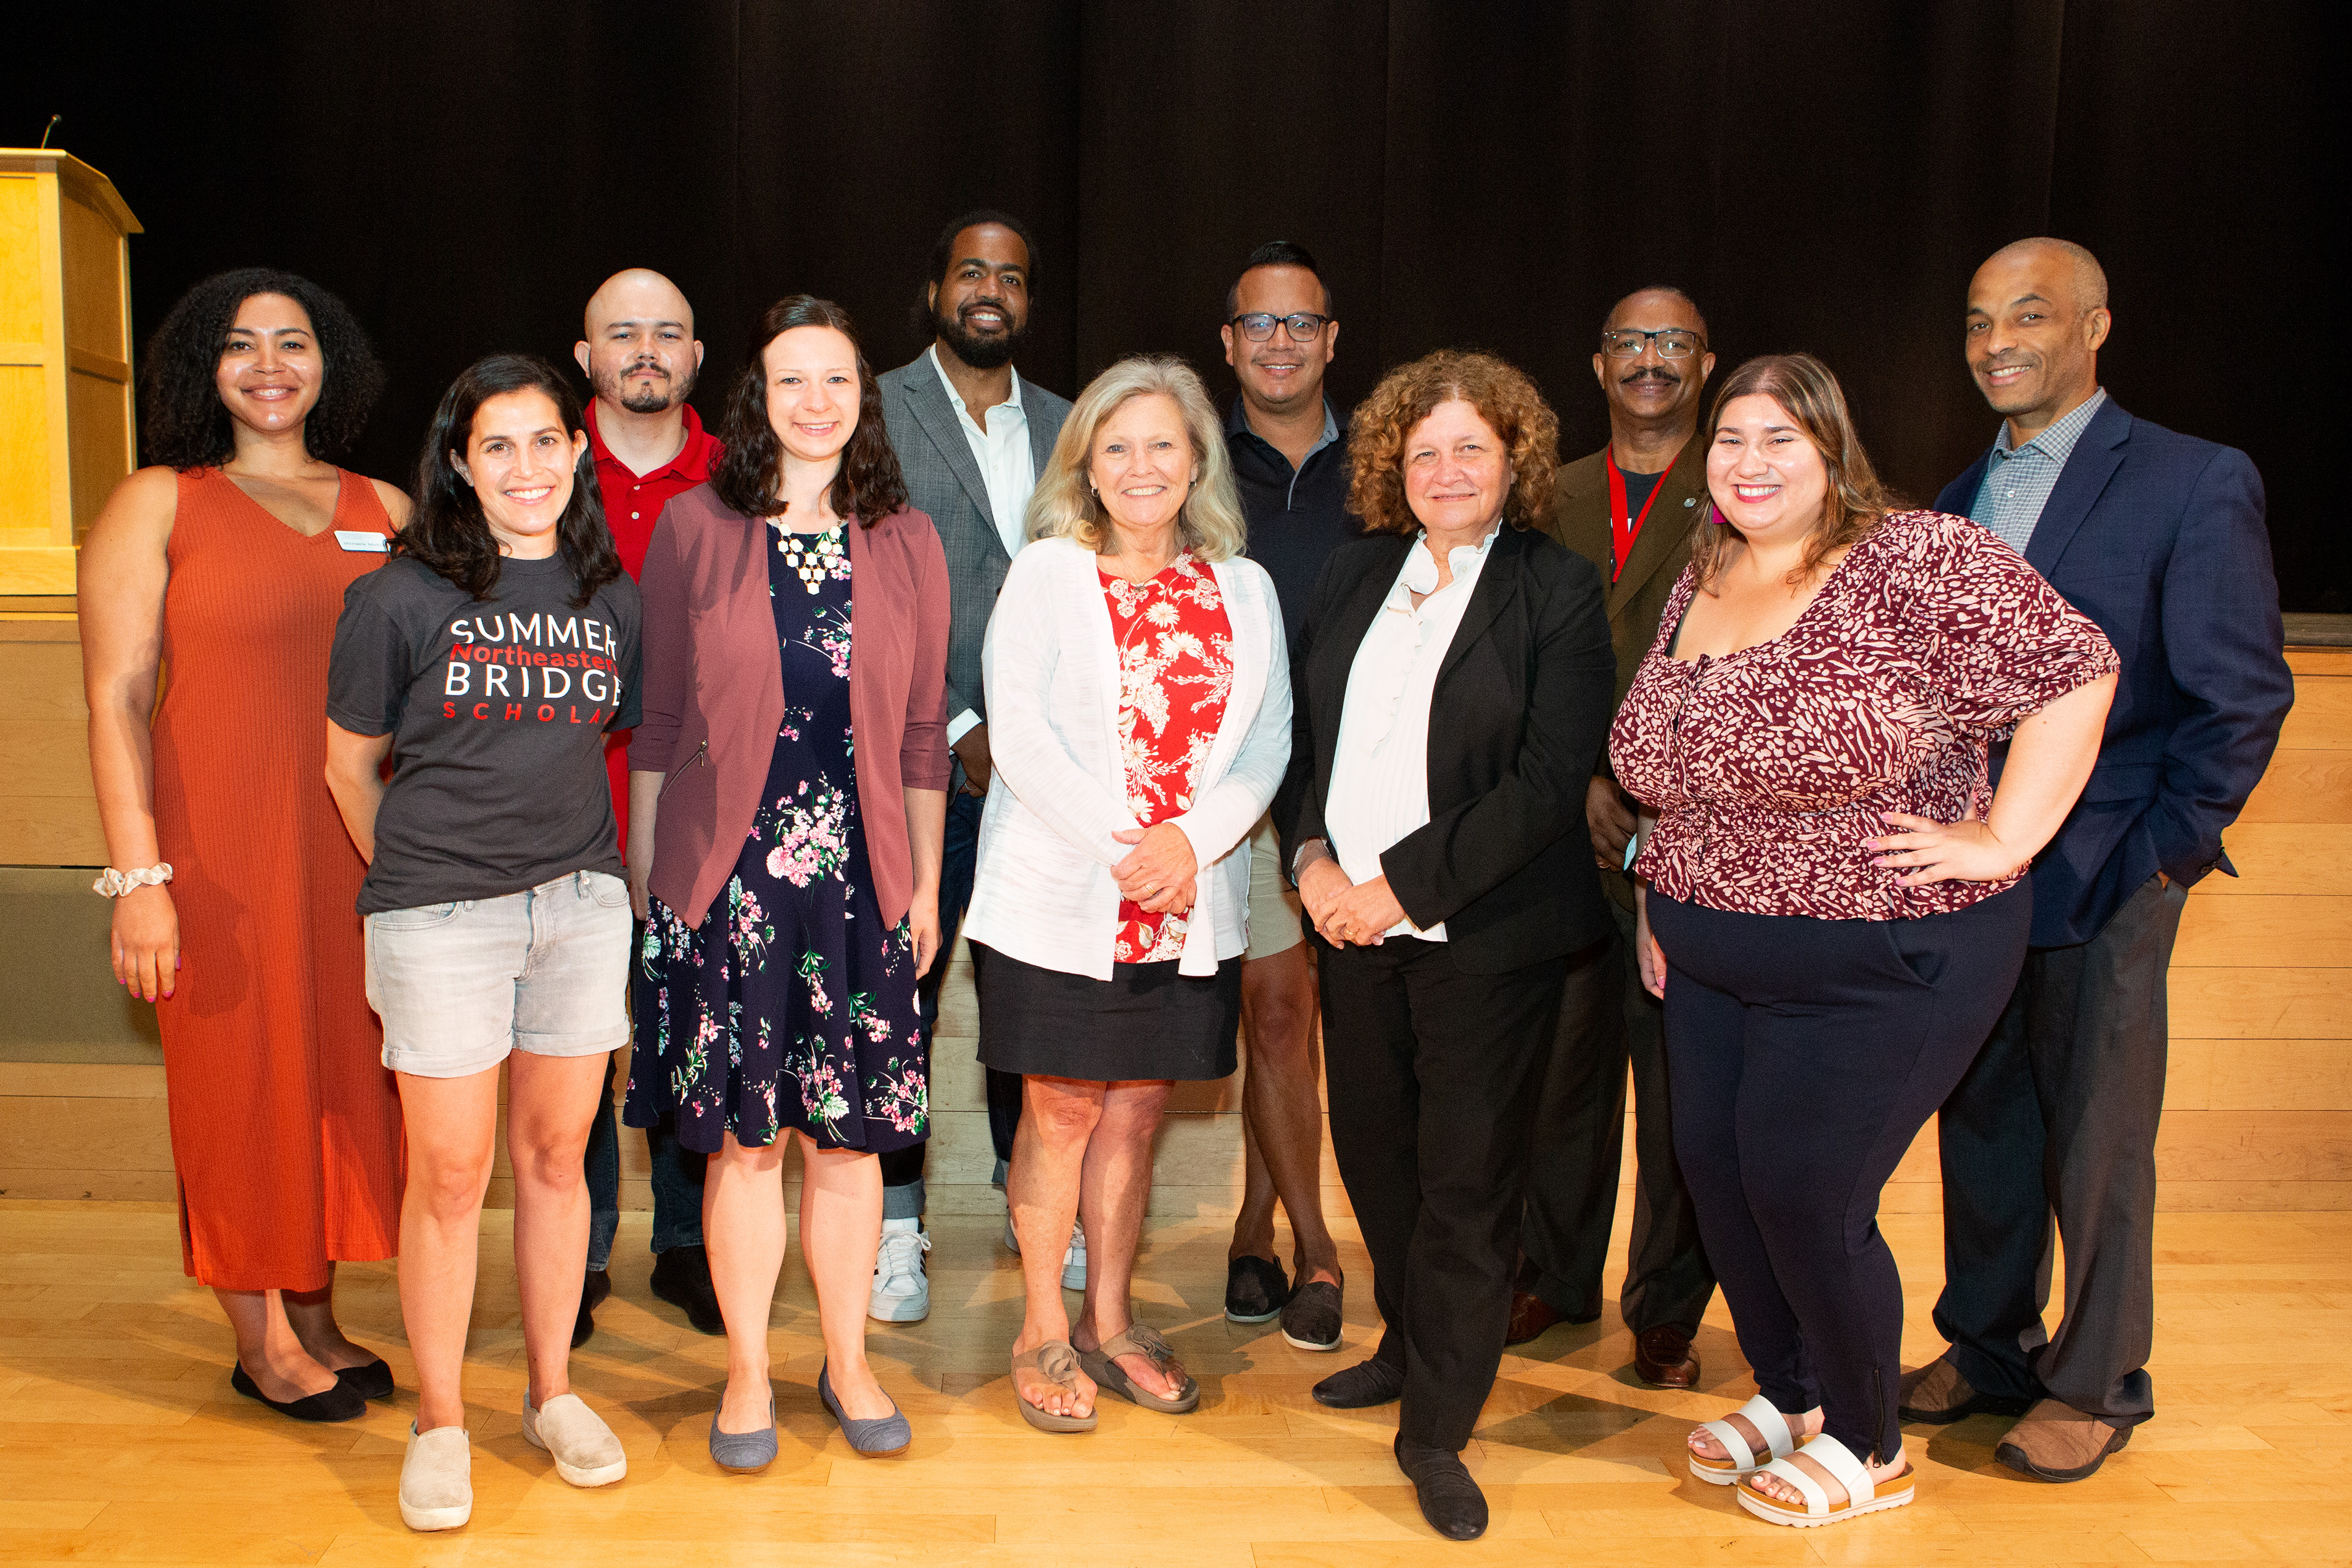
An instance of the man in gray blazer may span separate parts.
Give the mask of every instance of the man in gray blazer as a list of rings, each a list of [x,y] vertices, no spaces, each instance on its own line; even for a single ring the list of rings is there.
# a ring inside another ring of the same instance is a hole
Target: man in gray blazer
[[[911,505],[931,516],[945,550],[952,603],[947,674],[949,737],[955,755],[940,900],[940,925],[950,946],[972,890],[978,827],[992,773],[980,658],[985,628],[1023,532],[1026,505],[1070,410],[1069,402],[1020,377],[1012,363],[1029,322],[1036,249],[1024,224],[1004,213],[980,209],[948,223],[933,246],[920,311],[934,341],[916,361],[878,377],[888,434],[903,470]],[[928,1313],[928,1286],[922,1272],[922,1146],[884,1158],[885,1222],[870,1312],[881,1321],[919,1321]],[[989,1071],[986,1088],[998,1185],[1004,1180],[1021,1104],[1021,1079]],[[935,1035],[945,954],[919,985],[925,1030]],[[1082,1237],[1074,1234],[1064,1282],[1082,1289],[1085,1265]]]

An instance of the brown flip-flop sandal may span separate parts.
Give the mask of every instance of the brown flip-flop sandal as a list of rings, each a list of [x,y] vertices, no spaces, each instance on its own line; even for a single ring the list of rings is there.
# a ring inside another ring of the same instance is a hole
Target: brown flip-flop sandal
[[[1174,1398],[1165,1398],[1137,1385],[1117,1364],[1116,1356],[1131,1354],[1144,1355],[1164,1377],[1176,1358],[1172,1348],[1155,1328],[1138,1322],[1101,1344],[1096,1351],[1076,1353],[1079,1364],[1100,1387],[1116,1393],[1142,1407],[1171,1414],[1189,1413],[1197,1407],[1202,1395],[1197,1382],[1188,1373],[1181,1387]]]
[[[1078,1370],[1080,1358],[1067,1343],[1050,1340],[1031,1352],[1013,1354],[1010,1364],[1014,1374],[1014,1398],[1024,1418],[1032,1426],[1045,1432],[1061,1434],[1092,1432],[1097,1425],[1098,1416],[1093,1413],[1083,1416],[1063,1416],[1043,1409],[1020,1394],[1016,1373],[1024,1367],[1035,1371],[1049,1383],[1076,1396],[1075,1373]]]

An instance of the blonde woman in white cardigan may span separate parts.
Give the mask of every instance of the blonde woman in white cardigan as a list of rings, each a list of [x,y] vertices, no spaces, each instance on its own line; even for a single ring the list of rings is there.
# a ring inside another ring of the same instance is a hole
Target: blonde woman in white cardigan
[[[1217,418],[1197,374],[1174,358],[1132,358],[1104,371],[1076,402],[1028,508],[1031,544],[1015,558],[990,622],[982,656],[996,770],[982,822],[974,893],[966,923],[980,990],[982,1061],[1024,1076],[1024,1107],[1006,1190],[1024,1259],[1027,1313],[1012,1358],[1022,1416],[1045,1431],[1090,1431],[1098,1384],[1148,1408],[1181,1414],[1198,1406],[1199,1389],[1157,1330],[1133,1321],[1129,1283],[1150,1183],[1152,1137],[1173,1081],[1221,1078],[1234,1071],[1249,875],[1247,834],[1271,801],[1289,758],[1291,705],[1286,643],[1272,580],[1242,553],[1244,525]],[[1075,1215],[1084,1223],[1090,1268],[1076,1324],[1062,1298],[1060,1257]]]

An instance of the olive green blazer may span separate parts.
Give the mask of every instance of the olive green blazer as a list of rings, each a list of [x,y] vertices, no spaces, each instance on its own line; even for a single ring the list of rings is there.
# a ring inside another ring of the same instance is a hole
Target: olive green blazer
[[[1696,432],[1661,483],[1622,575],[1608,582],[1613,559],[1610,488],[1602,451],[1563,466],[1558,477],[1553,509],[1546,528],[1557,540],[1595,563],[1607,585],[1606,607],[1616,663],[1614,706],[1622,701],[1638,667],[1654,641],[1664,609],[1689,559],[1695,531],[1707,512],[1705,443]],[[1603,872],[1603,887],[1622,907],[1632,907],[1631,883],[1620,873]],[[1605,745],[1597,771],[1608,772]]]
[[[1609,583],[1613,556],[1607,469],[1601,451],[1560,468],[1548,531],[1563,545],[1592,560],[1608,584],[1606,602],[1617,664],[1616,698],[1621,704],[1637,668],[1654,641],[1664,608],[1689,559],[1693,534],[1706,508],[1705,444],[1696,433],[1663,480],[1621,577]]]

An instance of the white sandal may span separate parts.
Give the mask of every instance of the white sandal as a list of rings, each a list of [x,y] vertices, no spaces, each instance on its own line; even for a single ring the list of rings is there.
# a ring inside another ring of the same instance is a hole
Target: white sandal
[[[1737,1488],[1738,1501],[1746,1511],[1767,1522],[1801,1528],[1810,1528],[1909,1504],[1915,1498],[1914,1470],[1907,1461],[1901,1472],[1874,1486],[1866,1466],[1840,1441],[1823,1433],[1808,1441],[1799,1452],[1824,1468],[1845,1490],[1846,1500],[1832,1506],[1822,1483],[1788,1458],[1776,1458],[1758,1472],[1781,1479],[1797,1490],[1807,1500],[1801,1511],[1758,1491],[1752,1479]],[[1880,1486],[1895,1487],[1894,1490],[1881,1490]]]
[[[1731,1485],[1754,1473],[1769,1461],[1794,1452],[1799,1440],[1785,1416],[1760,1394],[1734,1414],[1746,1419],[1767,1442],[1769,1452],[1759,1459],[1738,1428],[1727,1419],[1707,1421],[1699,1428],[1714,1437],[1732,1458],[1727,1460],[1713,1460],[1693,1452],[1689,1457],[1689,1473],[1696,1479],[1715,1486]]]

